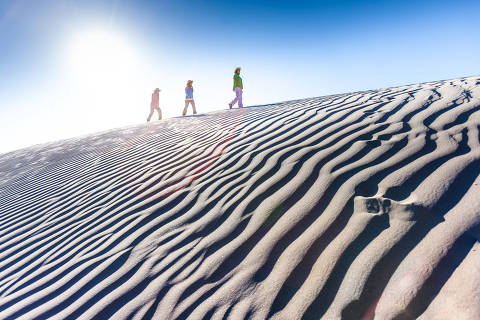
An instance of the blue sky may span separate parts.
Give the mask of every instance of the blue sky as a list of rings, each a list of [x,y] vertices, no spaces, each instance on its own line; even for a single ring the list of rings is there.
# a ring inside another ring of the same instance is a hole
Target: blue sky
[[[121,126],[144,122],[148,114],[152,88],[161,87],[160,104],[165,117],[179,116],[183,107],[183,92],[186,80],[193,79],[197,107],[200,113],[223,109],[234,96],[231,89],[233,68],[242,66],[245,105],[255,105],[299,98],[370,89],[480,74],[480,37],[477,24],[480,1],[264,1],[225,1],[41,0],[0,0],[0,124],[0,153],[44,142],[67,138]]]

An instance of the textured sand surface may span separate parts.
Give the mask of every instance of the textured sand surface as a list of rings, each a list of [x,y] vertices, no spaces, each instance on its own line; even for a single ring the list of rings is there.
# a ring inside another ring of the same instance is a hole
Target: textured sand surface
[[[480,319],[480,76],[306,99],[263,106],[236,109],[139,125],[52,143],[0,155],[0,319],[418,319]]]

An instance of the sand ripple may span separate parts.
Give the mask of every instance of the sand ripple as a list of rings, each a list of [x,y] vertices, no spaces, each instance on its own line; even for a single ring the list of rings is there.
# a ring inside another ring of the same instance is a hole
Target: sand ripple
[[[51,143],[0,155],[0,319],[12,319],[414,319],[478,319],[480,315],[480,133],[480,78],[465,78],[306,99],[174,119],[113,130],[84,137]]]

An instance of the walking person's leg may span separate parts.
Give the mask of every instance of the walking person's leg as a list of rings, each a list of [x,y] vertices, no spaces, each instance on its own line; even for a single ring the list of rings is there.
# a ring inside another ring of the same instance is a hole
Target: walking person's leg
[[[233,101],[229,104],[230,108],[232,108],[238,100],[239,99],[238,94],[238,88],[236,88],[235,91],[236,96]]]
[[[158,107],[156,107],[157,111],[159,115],[159,120],[162,120],[162,113],[160,108]]]
[[[235,88],[239,91],[237,91],[238,103],[239,108],[243,108],[243,104],[242,99],[243,90],[240,88]]]
[[[150,113],[147,119],[147,123],[148,122],[150,121],[152,116],[154,112],[154,108],[152,105],[151,108]]]
[[[192,107],[193,111],[193,114],[197,114],[196,108],[194,100],[191,100]]]
[[[187,113],[188,108],[189,100],[185,100],[185,106],[183,110],[182,116],[185,116]]]

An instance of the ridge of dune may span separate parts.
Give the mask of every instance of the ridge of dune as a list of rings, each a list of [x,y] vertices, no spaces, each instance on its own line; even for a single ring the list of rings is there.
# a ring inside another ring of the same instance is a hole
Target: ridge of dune
[[[216,112],[127,127],[0,154],[0,319],[391,319],[480,319],[480,75],[383,89],[326,96]]]

